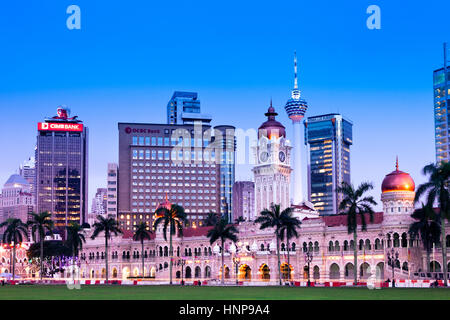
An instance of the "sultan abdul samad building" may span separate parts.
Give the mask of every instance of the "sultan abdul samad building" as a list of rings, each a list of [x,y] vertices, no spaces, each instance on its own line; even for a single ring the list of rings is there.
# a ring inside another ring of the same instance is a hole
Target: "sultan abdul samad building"
[[[385,176],[382,184],[381,197],[384,211],[375,213],[373,223],[368,223],[366,232],[359,231],[357,244],[353,242],[353,235],[347,233],[346,216],[320,216],[308,206],[296,206],[296,213],[302,220],[298,238],[291,240],[288,249],[285,242],[281,244],[281,265],[283,278],[288,279],[287,258],[289,254],[292,273],[291,278],[295,280],[307,279],[305,252],[311,252],[310,275],[312,281],[352,281],[354,272],[358,272],[358,279],[366,279],[373,273],[380,279],[392,278],[391,260],[394,265],[395,279],[424,279],[428,270],[435,273],[427,275],[442,277],[440,248],[435,249],[428,269],[426,255],[421,242],[409,238],[408,231],[412,218],[415,184],[409,174],[399,170],[397,163],[394,171]],[[290,165],[290,152],[292,148],[286,139],[284,126],[275,120],[276,112],[271,106],[266,114],[268,120],[260,126],[258,146],[255,151],[257,159],[254,169],[256,209],[255,216],[272,201],[287,206],[289,197]],[[234,281],[236,274],[241,281],[274,281],[278,280],[276,242],[273,230],[261,230],[251,220],[237,225],[239,241],[235,244],[228,241],[225,245],[225,280]],[[221,279],[220,250],[217,244],[211,245],[206,235],[210,227],[185,228],[183,237],[174,237],[174,262],[173,275],[175,281],[180,281],[182,276],[186,281]],[[111,279],[124,279],[141,276],[142,272],[141,244],[132,240],[132,231],[126,231],[122,236],[113,238],[109,252],[109,273]],[[169,243],[165,241],[160,228],[152,236],[151,240],[145,242],[144,253],[145,276],[167,281],[169,277]],[[105,277],[104,238],[100,237],[95,240],[88,240],[81,254],[81,276],[86,279],[101,279]],[[358,266],[353,265],[353,248],[356,244],[358,248]],[[170,207],[170,203],[166,201],[160,205]]]

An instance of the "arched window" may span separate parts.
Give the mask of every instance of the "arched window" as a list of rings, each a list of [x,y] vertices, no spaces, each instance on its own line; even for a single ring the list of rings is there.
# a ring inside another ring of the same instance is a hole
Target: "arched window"
[[[264,244],[261,244],[260,249],[261,247],[261,251],[264,251]]]
[[[281,251],[285,251],[286,249],[285,245],[283,242],[281,245]]]
[[[365,244],[365,249],[367,250],[371,250],[371,244],[369,239],[366,239]]]
[[[319,243],[317,240],[314,244],[314,252],[319,252],[320,248],[319,250]]]
[[[408,246],[407,241],[407,237],[406,233],[403,233],[402,236],[401,241],[401,245],[404,249],[405,248]]]
[[[303,252],[307,252],[308,248],[307,247],[307,243],[305,242],[303,242]]]
[[[359,248],[357,249],[362,250],[363,250],[364,245],[364,241],[361,239],[359,242]]]
[[[313,250],[313,243],[311,242],[308,243],[308,248],[309,252],[312,252]]]
[[[394,245],[394,247],[399,247],[400,245],[400,238],[398,233],[394,233],[393,239]]]
[[[294,243],[296,242],[292,243],[291,247],[293,252],[295,252],[296,248],[296,243]]]
[[[162,257],[163,255],[163,248],[161,247],[159,247],[159,256]]]
[[[377,238],[375,241],[375,250],[380,250],[382,249],[380,239]]]
[[[339,241],[335,241],[334,248],[335,246],[334,250],[338,252],[340,251],[340,246]]]
[[[348,251],[348,242],[349,241],[345,240],[343,245],[343,249],[344,251]]]
[[[331,252],[335,251],[334,250],[334,246],[332,241],[329,241],[328,251]]]

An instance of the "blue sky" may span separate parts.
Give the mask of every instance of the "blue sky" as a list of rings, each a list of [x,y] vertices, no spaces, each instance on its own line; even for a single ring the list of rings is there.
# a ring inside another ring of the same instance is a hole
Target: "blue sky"
[[[197,91],[204,111],[213,115],[214,124],[231,124],[244,129],[259,127],[271,98],[290,136],[292,130],[289,121],[282,108],[289,97],[293,84],[293,51],[297,51],[300,72],[299,82],[303,97],[309,102],[308,116],[338,111],[354,122],[354,144],[351,151],[352,180],[355,184],[365,180],[374,181],[374,194],[378,200],[383,176],[394,169],[395,155],[399,156],[400,168],[410,173],[417,184],[424,181],[420,171],[425,164],[434,161],[434,144],[432,71],[442,65],[442,43],[450,40],[450,24],[437,15],[450,11],[450,3],[444,0],[436,1],[301,1],[183,1],[37,1],[30,3],[20,0],[1,5],[0,14],[0,107],[1,113],[0,146],[3,153],[0,159],[0,184],[4,183],[23,161],[34,153],[36,123],[55,113],[57,105],[66,104],[90,129],[90,194],[106,184],[106,163],[117,161],[117,122],[166,122],[165,107],[174,90]],[[81,9],[81,30],[68,30],[66,26],[66,7],[76,3]],[[366,26],[366,7],[376,3],[381,9],[381,30],[369,30]],[[237,179],[250,178],[250,171],[238,169]]]

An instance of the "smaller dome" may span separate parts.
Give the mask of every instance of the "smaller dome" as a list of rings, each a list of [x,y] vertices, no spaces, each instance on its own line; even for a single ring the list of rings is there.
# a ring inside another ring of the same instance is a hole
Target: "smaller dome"
[[[161,203],[160,203],[155,211],[155,218],[160,216],[156,213],[159,210],[157,209],[163,208],[167,208],[165,209],[170,210],[172,206],[172,204],[168,201],[168,197],[166,194],[166,199]]]
[[[275,118],[278,114],[272,106],[272,101],[269,108],[268,107],[268,112],[264,115],[268,117],[268,120],[261,125],[258,130],[258,138],[262,137],[260,136],[266,136],[269,140],[273,137],[279,138],[280,137],[286,137],[285,127],[279,122],[275,120]]]
[[[5,186],[21,185],[25,186],[29,186],[31,184],[21,176],[17,174],[12,174],[5,184]]]
[[[414,181],[408,173],[398,170],[398,159],[396,165],[396,170],[388,174],[384,179],[382,183],[382,193],[396,191],[408,191],[415,192],[415,185]]]

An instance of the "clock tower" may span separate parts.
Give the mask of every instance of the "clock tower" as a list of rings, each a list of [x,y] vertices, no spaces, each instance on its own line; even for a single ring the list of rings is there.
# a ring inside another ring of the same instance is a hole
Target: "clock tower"
[[[255,218],[264,209],[270,209],[271,204],[279,204],[282,211],[290,206],[290,177],[292,169],[290,165],[291,153],[290,141],[286,139],[285,127],[279,122],[274,119],[278,114],[272,106],[272,102],[266,114],[268,120],[259,127],[258,134],[258,142],[254,150],[255,161],[256,165],[252,170],[254,174],[255,186]]]

